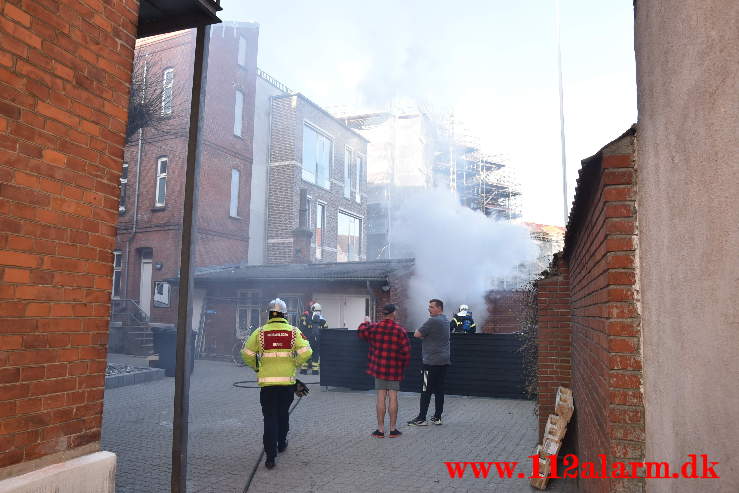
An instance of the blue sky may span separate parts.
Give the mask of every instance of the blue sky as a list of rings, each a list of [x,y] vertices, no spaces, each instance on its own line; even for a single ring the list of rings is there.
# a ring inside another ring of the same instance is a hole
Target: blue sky
[[[454,110],[456,120],[479,139],[483,148],[507,164],[521,184],[524,220],[562,225],[562,195],[554,0],[522,0],[505,2],[497,0],[406,0],[362,2],[355,0],[283,1],[223,0],[222,20],[252,20],[260,24],[259,67],[328,109],[341,108],[359,111],[386,108],[395,99],[421,98],[438,111]],[[568,172],[570,203],[580,162],[626,130],[636,119],[636,98],[632,2],[623,0],[561,0],[561,21]]]

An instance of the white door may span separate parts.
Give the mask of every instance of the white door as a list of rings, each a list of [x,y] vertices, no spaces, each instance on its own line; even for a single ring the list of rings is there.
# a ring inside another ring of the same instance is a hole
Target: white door
[[[322,315],[327,320],[328,328],[347,328],[353,330],[357,329],[358,325],[363,322],[366,310],[367,296],[355,295],[315,294],[313,299],[321,304],[322,308]]]
[[[343,318],[346,327],[353,330],[358,328],[358,327],[364,320],[368,298],[367,296],[354,296],[346,295],[345,300]]]
[[[340,295],[320,294],[314,294],[313,300],[321,304],[322,312],[322,316],[326,319],[328,328],[340,328],[344,327],[342,320],[342,305],[344,296]]]
[[[150,317],[150,313],[152,294],[152,258],[141,258],[140,295],[139,304],[142,310],[146,313],[147,317]]]

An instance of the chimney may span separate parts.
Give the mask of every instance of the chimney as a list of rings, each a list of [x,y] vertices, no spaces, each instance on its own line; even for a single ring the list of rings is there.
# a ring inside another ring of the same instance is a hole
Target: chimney
[[[308,217],[308,208],[307,189],[301,187],[300,192],[299,205],[298,226],[293,233],[294,239],[293,243],[294,249],[293,263],[312,263],[311,246],[311,239],[313,234],[309,227],[307,219]]]

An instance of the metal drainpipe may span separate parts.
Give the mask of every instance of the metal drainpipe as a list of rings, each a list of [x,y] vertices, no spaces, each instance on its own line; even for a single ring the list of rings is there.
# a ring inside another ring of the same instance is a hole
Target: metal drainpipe
[[[189,370],[191,358],[189,349],[191,342],[191,322],[192,310],[190,295],[194,287],[194,279],[191,272],[192,254],[194,250],[193,232],[197,211],[197,193],[199,181],[199,171],[202,152],[201,131],[204,121],[204,111],[207,76],[208,44],[210,26],[197,27],[192,89],[184,199],[180,265],[180,284],[178,304],[174,408],[172,446],[171,493],[186,493],[187,479],[187,469],[190,374]]]
[[[376,311],[376,300],[374,295],[371,289],[369,280],[366,281],[366,286],[370,299],[370,305],[369,309],[370,313],[370,319],[374,319],[374,315]]]
[[[133,221],[132,230],[126,244],[126,272],[125,293],[124,298],[128,299],[128,295],[130,268],[130,247],[136,234],[137,220],[140,179],[141,162],[143,139],[143,128],[140,128],[139,131],[137,151],[136,172],[136,183],[134,200]],[[143,88],[142,93],[142,103],[145,99],[145,95],[148,69],[148,61],[144,59],[143,79],[142,84]],[[149,57],[148,54],[144,56]]]

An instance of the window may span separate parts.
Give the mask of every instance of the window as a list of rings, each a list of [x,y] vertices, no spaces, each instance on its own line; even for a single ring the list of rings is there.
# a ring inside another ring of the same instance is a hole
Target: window
[[[323,234],[325,221],[325,204],[321,203],[316,203],[316,222],[314,238],[315,238],[315,257],[318,261],[322,259]]]
[[[243,339],[248,336],[253,330],[261,325],[260,316],[261,311],[260,306],[259,294],[257,290],[242,290],[238,292],[236,338]]]
[[[116,299],[120,298],[121,290],[122,263],[122,253],[119,251],[114,251],[114,269],[113,273],[112,294],[112,298]]]
[[[344,166],[344,197],[348,199],[351,197],[351,174],[350,169],[351,165],[352,157],[351,149],[347,148],[345,149]]]
[[[119,210],[119,214],[122,215],[125,213],[126,209],[125,205],[126,203],[127,177],[128,179],[128,163],[124,162],[120,179],[120,187]]]
[[[167,175],[168,157],[162,157],[158,159],[157,166],[156,189],[156,196],[155,207],[165,207],[166,189]]]
[[[329,178],[329,170],[331,161],[332,147],[332,143],[330,139],[310,126],[304,123],[303,140],[303,150],[302,177],[305,181],[316,184],[326,189],[330,189]]]
[[[163,115],[170,115],[172,112],[173,86],[174,68],[169,68],[164,70],[163,77],[162,106],[161,113]]]
[[[337,260],[338,262],[357,261],[360,259],[360,241],[361,219],[339,211],[338,218]]]
[[[243,112],[244,94],[240,90],[236,90],[235,95],[234,116],[234,120],[233,131],[234,135],[241,137],[242,135]]]
[[[154,282],[154,307],[168,307],[170,303],[170,286],[168,282]]]
[[[231,171],[230,205],[229,212],[230,217],[238,218],[239,186],[240,178],[240,174],[239,170],[233,169]]]
[[[246,38],[242,36],[239,37],[238,52],[237,61],[238,65],[242,67],[246,67]]]
[[[356,163],[355,167],[356,167],[355,173],[356,177],[355,196],[355,201],[360,204],[361,200],[361,190],[362,176],[364,164],[361,156],[356,156]]]

